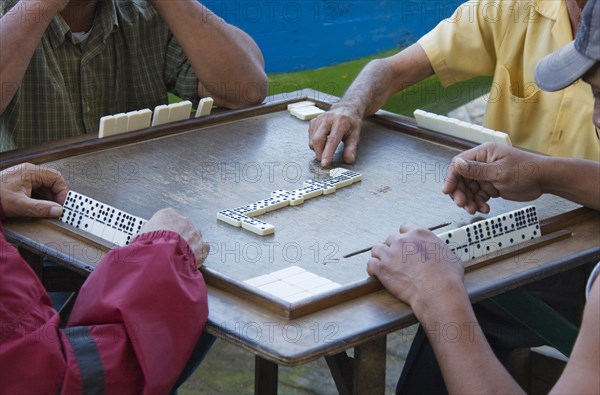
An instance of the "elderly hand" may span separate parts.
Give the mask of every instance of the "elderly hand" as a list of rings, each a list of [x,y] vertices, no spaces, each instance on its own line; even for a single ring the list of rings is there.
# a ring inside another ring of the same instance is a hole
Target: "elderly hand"
[[[172,231],[180,235],[188,244],[194,253],[198,267],[202,266],[209,252],[209,245],[205,243],[199,230],[186,218],[181,215],[171,208],[158,210],[147,223],[140,229],[140,234],[163,230]]]
[[[460,154],[453,159],[452,164],[448,170],[442,192],[450,195],[456,204],[472,214],[477,211],[488,213],[490,209],[487,201],[491,198],[498,197],[518,201],[529,201],[538,198],[543,192],[541,184],[544,157],[514,148],[487,143]]]
[[[62,213],[62,205],[65,201],[68,190],[65,180],[59,172],[55,170],[34,165],[29,163],[17,165],[0,172],[0,203],[6,217],[59,217]],[[43,199],[37,199],[32,198],[33,191]]]
[[[357,147],[360,139],[360,131],[362,123],[362,117],[351,108],[341,105],[333,105],[329,111],[312,120],[309,127],[309,146],[315,153],[317,158],[323,166],[329,166],[333,160],[333,156],[340,142],[343,141],[345,145],[343,159],[345,163],[351,164],[355,163]]]
[[[378,278],[387,290],[399,299],[410,305],[417,314],[426,306],[444,295],[444,290],[451,286],[455,288],[457,284],[462,287],[464,271],[463,263],[454,253],[449,250],[435,234],[424,228],[411,224],[405,224],[400,227],[400,232],[389,236],[384,244],[374,246],[371,252],[372,257],[368,262],[367,270],[370,275]]]

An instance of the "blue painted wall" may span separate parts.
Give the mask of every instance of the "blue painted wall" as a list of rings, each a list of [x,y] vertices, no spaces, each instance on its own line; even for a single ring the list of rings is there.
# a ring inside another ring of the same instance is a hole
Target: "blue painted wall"
[[[292,1],[283,0],[273,1],[225,0],[223,1],[202,1],[206,6],[230,23],[241,28],[252,36],[261,48],[265,57],[267,72],[287,72],[318,68],[354,59],[390,49],[407,46],[431,29],[442,19],[451,15],[461,1],[453,0],[373,0],[351,1],[306,0]]]

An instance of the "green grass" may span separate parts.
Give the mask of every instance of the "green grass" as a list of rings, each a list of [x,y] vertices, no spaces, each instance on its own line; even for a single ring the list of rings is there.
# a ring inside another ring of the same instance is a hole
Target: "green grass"
[[[384,106],[386,110],[405,115],[412,115],[415,109],[420,108],[439,114],[446,114],[451,110],[477,98],[488,91],[491,84],[491,78],[483,77],[454,85],[448,88],[443,88],[435,75],[393,96]],[[332,66],[319,69],[289,73],[269,74],[270,95],[310,88],[335,96],[341,97],[359,73],[370,60],[394,55],[398,50],[391,50],[368,57]]]
[[[418,108],[439,114],[444,114],[471,101],[488,92],[492,81],[491,77],[480,77],[445,88],[440,83],[437,77],[433,76],[393,96],[383,108],[389,111],[409,116]],[[390,50],[367,57],[319,69],[288,73],[275,73],[269,74],[269,95],[291,92],[307,88],[314,89],[330,95],[341,97],[359,73],[370,60],[391,56],[398,50]],[[169,94],[169,103],[181,101],[177,96]]]

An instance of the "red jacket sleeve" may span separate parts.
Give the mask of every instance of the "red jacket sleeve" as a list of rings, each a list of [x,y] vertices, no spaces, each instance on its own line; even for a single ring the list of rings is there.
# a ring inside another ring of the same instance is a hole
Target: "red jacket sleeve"
[[[161,231],[140,236],[130,246],[110,252],[86,281],[80,292],[67,329],[59,330],[59,314],[52,308],[46,292],[35,274],[14,248],[0,234],[0,393],[88,393],[94,390],[105,393],[139,394],[169,393],[191,353],[205,325],[208,314],[206,288],[201,275],[195,267],[194,256],[187,243],[173,232]]]
[[[187,361],[203,330],[208,316],[207,293],[202,276],[196,267],[194,255],[186,242],[174,232],[159,231],[141,235],[128,247],[111,251],[89,277],[81,289],[67,326],[87,326],[91,328],[91,335],[95,340],[102,363],[105,368],[104,376],[120,379],[105,383],[105,393],[123,392],[122,384],[129,379],[128,373],[113,363],[115,337],[124,336],[132,349],[143,378],[143,388],[136,388],[136,393],[169,393]],[[120,323],[125,332],[105,331],[101,326],[108,323]]]
[[[20,256],[15,248],[5,240],[0,223],[0,394],[30,393],[43,394],[57,394],[65,377],[66,363],[62,347],[63,338],[59,327],[60,319],[57,312],[52,307],[46,291],[36,275],[30,267]]]

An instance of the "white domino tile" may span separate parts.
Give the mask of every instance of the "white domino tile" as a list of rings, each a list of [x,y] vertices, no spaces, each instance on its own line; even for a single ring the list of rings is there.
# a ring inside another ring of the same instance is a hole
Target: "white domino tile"
[[[313,199],[314,198],[323,195],[324,191],[322,187],[314,186],[305,186],[305,187],[301,189],[303,195],[305,200]]]
[[[325,112],[325,111],[315,106],[304,106],[302,107],[292,108],[294,109],[290,110],[290,114],[301,120],[310,120],[315,118],[319,115]]]
[[[272,276],[278,279],[281,279],[296,275],[302,273],[306,272],[305,270],[297,266],[293,266],[271,273],[270,276]]]
[[[337,189],[335,185],[327,184],[323,182],[315,180],[308,180],[303,183],[304,187],[313,187],[318,188],[323,190],[323,195],[329,195],[335,193]]]
[[[256,219],[255,217],[289,206],[298,206],[302,204],[306,201],[320,196],[335,193],[337,189],[351,185],[362,180],[362,175],[357,172],[341,168],[337,168],[330,171],[329,177],[319,180],[308,180],[303,183],[303,187],[295,190],[290,191],[281,189],[271,192],[269,198],[248,205],[226,210],[219,211],[217,214],[217,219],[233,226],[242,228],[263,236],[272,234],[275,230],[274,226],[265,222]]]
[[[244,281],[248,285],[256,288],[264,292],[281,299],[289,303],[296,303],[331,291],[341,287],[341,284],[333,282],[326,278],[317,275],[297,266],[293,266],[280,270]]]
[[[170,108],[168,105],[160,105],[156,107],[155,107],[151,125],[154,126],[159,126],[165,124],[169,122],[169,118]]]
[[[275,277],[271,275],[262,275],[264,276],[260,276],[244,281],[246,284],[255,287],[260,287],[265,285],[271,283],[279,281],[279,278]]]
[[[247,218],[242,218],[241,223],[242,228],[259,235],[264,236],[272,234],[275,232],[275,227],[270,224],[255,218],[245,217]]]
[[[135,111],[127,113],[128,117],[128,131],[134,131],[144,129],[150,127],[152,115],[152,111],[148,109],[142,109],[144,110]]]
[[[315,106],[315,103],[310,101],[302,101],[296,103],[288,104],[287,109],[289,111],[303,107],[314,106]]]
[[[266,213],[266,208],[262,202],[260,201],[249,205],[235,208],[231,210],[237,213],[237,214],[244,215],[248,217],[255,217]]]
[[[61,221],[96,236],[120,246],[127,245],[140,230],[147,221],[139,217],[134,216],[123,211],[73,191],[69,191],[63,207],[63,213],[60,218]]]
[[[236,227],[241,227],[241,225],[242,219],[246,217],[244,214],[240,214],[240,213],[233,210],[224,210],[217,213],[217,219],[221,221],[229,224]]]
[[[414,117],[418,125],[423,128],[431,130],[451,136],[471,141],[479,144],[487,142],[493,142],[505,145],[512,146],[509,136],[505,133],[489,129],[467,122],[428,112],[421,110],[414,111]]]
[[[101,138],[111,136],[115,134],[116,124],[116,120],[114,116],[113,115],[109,115],[101,118],[100,120],[98,137]]]
[[[114,114],[115,122],[115,127],[113,135],[114,134],[119,134],[127,132],[129,118],[127,114],[124,113]]]
[[[181,102],[175,103],[169,105],[170,109],[169,114],[169,123],[176,122],[189,119],[192,108],[192,103],[186,100]]]
[[[210,115],[214,103],[214,99],[210,97],[207,97],[200,100],[199,103],[195,116],[196,118],[203,117]]]
[[[535,206],[529,206],[523,208],[450,231],[437,235],[459,258],[465,262],[500,250],[541,236],[537,213]]]

